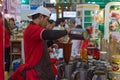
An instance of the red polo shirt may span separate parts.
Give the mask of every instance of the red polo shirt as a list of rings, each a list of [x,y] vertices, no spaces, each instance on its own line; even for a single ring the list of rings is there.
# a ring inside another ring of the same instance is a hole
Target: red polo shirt
[[[41,58],[43,51],[43,46],[44,48],[42,37],[41,35],[42,33],[45,29],[42,27],[41,27],[38,25],[34,23],[33,23],[29,24],[29,25],[26,29],[24,33],[24,43],[25,57],[25,61],[26,67],[30,67],[36,65]],[[38,80],[38,77],[35,71],[36,70],[29,70],[31,71],[26,71],[27,80]]]
[[[44,46],[42,37],[42,33],[45,29],[34,23],[32,23],[25,29],[24,36],[24,48],[25,60],[25,64],[21,65],[12,75],[11,78],[14,80],[23,80],[23,78],[20,73],[25,67],[29,68],[30,67],[35,66],[40,60],[42,56]],[[27,70],[26,73],[26,80],[38,80],[38,76],[35,70],[34,69],[32,70]]]

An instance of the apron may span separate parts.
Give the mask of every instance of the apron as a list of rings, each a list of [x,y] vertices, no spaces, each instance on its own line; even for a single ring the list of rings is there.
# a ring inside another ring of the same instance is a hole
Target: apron
[[[26,80],[26,72],[27,70],[31,70],[34,69],[37,73],[39,80],[54,80],[55,78],[54,74],[52,70],[52,66],[50,61],[50,57],[47,51],[47,45],[45,41],[44,42],[44,48],[42,56],[39,62],[34,66],[29,68],[25,67],[20,73],[24,79],[22,80]],[[10,78],[9,80],[14,80]]]

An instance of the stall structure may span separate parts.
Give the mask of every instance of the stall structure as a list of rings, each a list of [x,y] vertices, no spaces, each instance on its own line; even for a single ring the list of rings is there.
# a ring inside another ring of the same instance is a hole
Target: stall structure
[[[107,57],[106,60],[109,62],[111,67],[109,67],[108,74],[110,80],[119,80],[120,78],[120,59],[119,61],[120,55],[120,45],[119,47],[120,43],[120,36],[119,38],[120,32],[119,33],[120,28],[119,23],[120,18],[119,9],[115,9],[120,6],[120,2],[109,2],[105,7],[105,13],[104,28],[104,38],[102,40],[101,51],[105,51],[107,54],[106,53]],[[113,10],[113,6],[115,7]]]
[[[112,2],[108,3],[105,7],[105,17],[104,28],[105,32],[103,33],[105,33],[104,38],[109,41],[109,39],[111,32],[113,32],[113,31],[116,32],[116,29],[120,27],[118,25],[120,24],[116,23],[117,20],[117,23],[120,19],[120,14],[115,12],[115,11],[111,11],[111,10],[110,7],[113,6],[120,6],[120,2]],[[115,22],[114,24],[116,25],[110,25],[110,21]],[[110,10],[111,12],[111,16],[110,14]],[[117,11],[119,10],[115,10]],[[111,31],[109,30],[113,30]]]
[[[96,20],[97,14],[100,8],[99,9],[99,5],[93,4],[77,4],[76,8],[77,16],[76,16],[79,21],[79,25],[80,23],[84,29],[88,27],[89,26],[93,26],[94,30],[93,33],[94,31],[93,35],[95,35],[95,29],[96,29],[98,25],[97,26],[97,21]]]
[[[75,11],[76,9],[76,5],[79,4],[84,4],[85,2],[85,0],[56,0],[56,10],[57,18],[63,17],[63,12],[66,11]],[[61,17],[60,15],[61,13]]]
[[[25,62],[24,55],[24,45],[23,34],[23,30],[18,30],[18,33],[17,34],[13,34],[11,37],[10,42],[11,40],[10,54],[10,64],[11,62],[10,68],[14,70],[14,71],[18,68],[20,64]]]

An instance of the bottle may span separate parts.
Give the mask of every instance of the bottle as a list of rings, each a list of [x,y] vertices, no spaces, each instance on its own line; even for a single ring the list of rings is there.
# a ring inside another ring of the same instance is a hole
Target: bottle
[[[84,53],[81,49],[80,52],[80,59],[83,61],[88,61],[88,58],[87,49],[84,49]]]
[[[85,49],[84,52],[83,60],[86,61],[88,61],[88,58],[87,49]]]

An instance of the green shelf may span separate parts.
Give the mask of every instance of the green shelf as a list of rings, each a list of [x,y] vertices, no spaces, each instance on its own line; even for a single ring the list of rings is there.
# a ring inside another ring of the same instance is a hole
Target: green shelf
[[[91,15],[91,11],[85,11],[85,15]]]
[[[85,17],[84,20],[84,22],[92,22],[92,17]]]
[[[87,28],[88,26],[92,26],[92,23],[84,23],[84,28]]]

